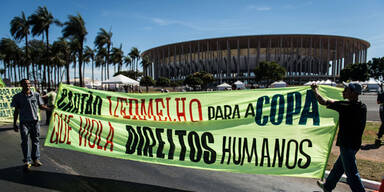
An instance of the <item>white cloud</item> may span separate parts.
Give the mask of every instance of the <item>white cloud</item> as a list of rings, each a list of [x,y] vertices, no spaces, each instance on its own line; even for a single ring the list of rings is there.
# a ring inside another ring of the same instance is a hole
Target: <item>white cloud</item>
[[[165,19],[156,18],[152,18],[152,21],[157,24],[163,26],[172,24],[174,22],[163,20]]]
[[[246,7],[247,10],[251,10],[262,11],[268,11],[272,10],[272,8],[267,6],[260,6],[250,5]]]
[[[292,5],[294,4],[288,4],[282,7],[285,9],[296,9],[305,7],[313,4],[313,3],[312,1],[309,1],[305,2],[301,2],[303,3]]]
[[[100,15],[103,17],[119,17],[124,18],[128,16],[129,15],[125,12],[117,11],[113,10],[115,11],[107,10],[101,10]]]
[[[156,24],[161,26],[178,25],[190,28],[196,30],[202,30],[204,29],[196,25],[192,24],[191,23],[179,20],[172,20],[170,19],[168,20],[160,18],[149,18],[152,22]]]
[[[148,26],[143,28],[144,30],[148,30],[148,31],[153,29],[151,28],[153,27]]]
[[[199,21],[198,23],[195,23],[188,21],[170,19],[166,19],[157,17],[150,17],[137,15],[136,17],[142,19],[149,21],[154,25],[152,26],[147,26],[143,29],[149,30],[153,30],[157,27],[155,26],[166,27],[180,26],[193,30],[189,32],[206,32],[217,31],[226,32],[235,30],[237,30],[235,31],[248,29],[248,26],[244,25],[242,21],[230,19],[231,20],[215,20],[209,21],[211,20],[206,20],[203,22]]]

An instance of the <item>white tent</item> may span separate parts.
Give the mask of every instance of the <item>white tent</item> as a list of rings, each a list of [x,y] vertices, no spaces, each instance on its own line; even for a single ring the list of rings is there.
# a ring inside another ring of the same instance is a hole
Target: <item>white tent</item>
[[[236,89],[244,89],[245,86],[244,83],[238,80],[238,82],[237,80],[234,84],[236,87]]]
[[[307,85],[311,85],[317,82],[313,81],[308,81],[308,82],[303,85],[309,86]]]
[[[230,85],[226,83],[223,83],[221,84],[217,86],[216,86],[218,90],[223,90],[231,88],[231,85]]]
[[[328,79],[321,84],[323,85],[336,86],[336,83],[331,81],[331,80]]]
[[[75,84],[75,83],[79,84],[80,80],[79,78],[74,78],[70,79],[70,84]],[[83,79],[84,84],[86,84],[93,81],[92,80],[92,79],[85,77]]]
[[[275,81],[277,82],[273,82],[271,85],[272,88],[285,87],[287,86],[287,83],[283,81]]]
[[[323,81],[309,81],[303,85],[307,85],[306,86],[314,84],[323,85],[336,86],[336,83],[328,79],[326,81],[322,80]]]
[[[88,88],[94,88],[101,87],[102,86],[101,81],[97,80],[94,80],[94,84],[92,81],[86,83],[85,86]]]
[[[130,78],[120,74],[121,75],[118,75],[107,80],[103,81],[102,80],[102,84],[112,84],[117,85],[115,84],[121,85],[119,84],[124,85],[126,85],[139,86],[139,82]]]

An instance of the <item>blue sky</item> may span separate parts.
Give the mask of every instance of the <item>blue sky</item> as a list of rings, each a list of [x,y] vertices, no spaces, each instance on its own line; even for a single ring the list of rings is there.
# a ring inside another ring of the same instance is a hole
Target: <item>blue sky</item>
[[[68,15],[75,15],[79,12],[85,21],[88,32],[85,44],[94,47],[94,40],[100,28],[112,31],[113,46],[118,47],[122,44],[125,55],[129,52],[130,48],[134,46],[143,51],[161,45],[184,41],[217,37],[245,35],[278,34],[322,34],[347,36],[359,38],[370,42],[371,46],[368,50],[368,59],[384,56],[384,0],[324,0],[320,1],[292,0],[272,0],[268,1],[248,0],[227,1],[223,0],[151,0],[132,1],[128,0],[47,0],[1,0],[2,6],[0,14],[0,37],[11,37],[9,30],[11,19],[16,16],[20,16],[23,10],[28,17],[40,6],[46,6],[53,16],[63,22],[67,20]],[[54,26],[50,30],[50,41],[52,42],[62,35],[60,27]],[[91,77],[90,68],[86,68],[86,77]],[[95,77],[100,79],[98,72]],[[42,37],[33,37],[39,39]]]

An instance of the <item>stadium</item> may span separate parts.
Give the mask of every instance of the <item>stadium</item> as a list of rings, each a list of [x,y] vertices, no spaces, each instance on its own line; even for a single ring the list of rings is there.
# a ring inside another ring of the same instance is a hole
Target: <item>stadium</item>
[[[152,63],[144,68],[145,74],[157,79],[160,77],[166,77],[173,80],[182,80],[190,74],[200,71],[205,71],[211,73],[216,80],[223,80],[230,81],[235,80],[252,81],[254,78],[254,70],[260,62],[267,61],[273,61],[278,63],[285,68],[287,72],[285,80],[291,82],[302,82],[310,80],[329,79],[334,79],[338,78],[342,69],[350,64],[367,62],[367,50],[370,46],[370,43],[364,40],[351,37],[328,35],[306,34],[281,34],[277,35],[258,35],[215,38],[189,41],[165,45],[146,50],[141,56],[148,57]]]

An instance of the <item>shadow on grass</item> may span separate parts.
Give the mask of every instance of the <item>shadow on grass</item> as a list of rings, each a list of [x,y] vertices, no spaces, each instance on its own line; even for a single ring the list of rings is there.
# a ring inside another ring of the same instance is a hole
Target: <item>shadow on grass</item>
[[[0,128],[0,132],[8,131],[13,130],[13,128]]]
[[[360,147],[362,151],[363,150],[368,150],[377,149],[381,147],[383,145],[384,145],[383,143],[379,144],[369,144],[363,145]]]
[[[64,191],[138,191],[143,192],[170,191],[181,192],[182,190],[173,189],[159,186],[122,181],[110,179],[90,177],[76,175],[72,175],[60,173],[55,173],[43,171],[32,170],[27,172],[23,171],[23,167],[9,167],[11,168],[0,169],[0,179],[3,180],[15,183],[43,188],[51,190]],[[26,189],[32,189],[26,187]]]

